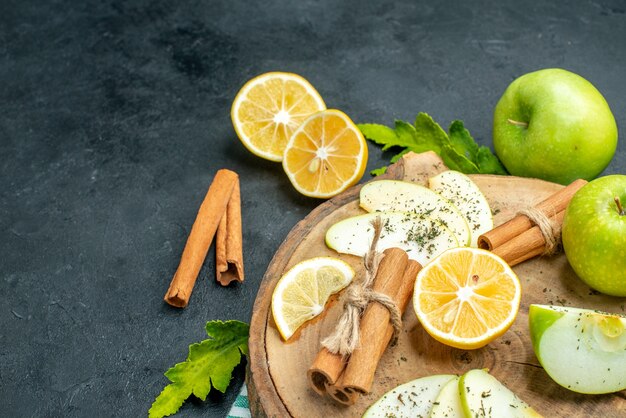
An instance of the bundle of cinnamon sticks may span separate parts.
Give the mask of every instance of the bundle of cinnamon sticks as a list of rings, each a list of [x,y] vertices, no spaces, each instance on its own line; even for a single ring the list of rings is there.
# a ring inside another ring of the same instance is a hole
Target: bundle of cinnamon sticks
[[[244,277],[242,247],[242,233],[240,191],[238,174],[226,169],[221,169],[216,174],[201,205],[184,248],[180,263],[172,280],[164,299],[169,304],[176,307],[186,307],[189,302],[190,296],[213,239],[216,234],[216,278],[224,287],[234,280],[243,281]]]
[[[512,266],[536,256],[552,252],[559,239],[561,227],[567,206],[576,192],[585,185],[588,181],[578,179],[528,210],[523,210],[507,222],[478,237],[478,247],[492,251]]]
[[[346,358],[340,354],[331,353],[328,349],[322,348],[306,374],[313,390],[322,395],[327,394],[340,403],[350,405],[355,403],[359,395],[370,392],[377,366],[394,333],[389,310],[377,302],[370,302],[361,317],[359,346]],[[402,313],[406,307],[412,294],[416,277],[422,266],[414,260],[409,260],[405,251],[397,248],[386,249],[378,268],[371,290],[389,296]]]

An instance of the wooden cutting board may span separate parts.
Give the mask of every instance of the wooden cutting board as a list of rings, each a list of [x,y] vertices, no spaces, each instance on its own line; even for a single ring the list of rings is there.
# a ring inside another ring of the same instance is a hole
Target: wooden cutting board
[[[339,220],[364,212],[358,204],[360,186],[355,186],[318,207],[294,227],[276,253],[265,274],[255,302],[251,325],[249,344],[250,348],[248,382],[252,416],[285,417],[360,417],[368,406],[393,387],[416,378],[434,374],[461,374],[472,368],[488,368],[491,373],[544,416],[581,417],[626,417],[626,391],[605,395],[582,395],[567,390],[554,383],[539,364],[533,352],[528,329],[528,308],[531,303],[563,305],[604,310],[610,312],[624,312],[626,299],[606,296],[594,292],[575,276],[563,254],[548,258],[536,258],[514,267],[522,286],[522,300],[518,316],[514,324],[503,336],[481,349],[468,351],[452,348],[435,341],[420,327],[410,303],[403,317],[404,326],[397,345],[386,350],[377,369],[372,392],[350,407],[340,406],[329,398],[319,396],[307,385],[306,372],[320,348],[319,341],[330,333],[342,309],[341,294],[331,301],[322,315],[306,324],[287,343],[281,340],[271,315],[271,295],[280,276],[293,265],[307,258],[318,256],[336,256],[351,264],[358,274],[363,273],[362,260],[358,257],[338,254],[325,246],[324,239],[327,228]],[[539,202],[563,186],[540,180],[505,176],[471,175],[486,196],[495,215],[495,225],[505,222],[520,208]],[[426,184],[427,178],[447,169],[434,153],[409,154],[389,169],[384,177]]]

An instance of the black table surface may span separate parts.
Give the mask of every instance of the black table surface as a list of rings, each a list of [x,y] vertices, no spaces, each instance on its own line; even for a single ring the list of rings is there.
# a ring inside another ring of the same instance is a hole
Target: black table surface
[[[237,139],[230,121],[230,105],[242,83],[265,71],[288,71],[303,75],[317,88],[330,108],[342,109],[356,121],[393,124],[394,118],[412,120],[419,111],[427,112],[445,127],[454,119],[461,119],[480,144],[491,146],[492,109],[505,88],[515,77],[540,68],[562,67],[589,79],[607,98],[620,128],[626,126],[626,5],[620,0],[537,2],[522,0],[501,2],[331,1],[283,1],[244,2],[222,1],[3,1],[0,5],[0,289],[0,415],[10,417],[143,416],[167,382],[163,372],[186,357],[189,344],[205,339],[205,321],[235,319],[249,322],[257,290],[271,258],[291,228],[321,202],[299,195],[291,186],[280,165],[252,156]],[[214,278],[214,248],[210,250],[188,307],[181,311],[162,302],[199,206],[216,171],[222,167],[237,171],[241,181],[246,282],[221,288]],[[177,416],[225,416],[244,380],[245,367],[239,366],[225,395],[213,390],[206,402],[191,399]],[[623,140],[605,174],[626,173],[626,150]],[[385,164],[391,156],[370,143],[368,171]]]

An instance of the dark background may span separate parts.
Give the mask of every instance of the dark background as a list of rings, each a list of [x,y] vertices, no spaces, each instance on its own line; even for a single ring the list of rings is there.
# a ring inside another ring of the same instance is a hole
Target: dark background
[[[563,67],[586,77],[605,95],[622,130],[626,124],[626,5],[621,1],[529,2],[297,1],[232,2],[228,1],[1,1],[0,8],[0,392],[1,415],[9,417],[143,416],[167,382],[163,372],[186,357],[189,344],[206,338],[204,323],[214,319],[237,319],[249,322],[256,293],[267,265],[291,227],[321,202],[297,195],[279,165],[255,157],[240,144],[230,123],[230,106],[237,91],[249,78],[272,69],[302,74],[318,89],[329,107],[342,109],[357,122],[393,123],[394,117],[411,121],[423,110],[445,127],[454,119],[461,119],[480,144],[491,145],[492,109],[507,85],[520,74],[547,67]],[[216,170],[227,167],[240,173],[242,191],[246,282],[223,288],[215,283],[213,247],[197,282],[189,307],[180,311],[161,301],[175,270],[194,217]],[[225,416],[243,381],[245,368],[239,366],[227,394],[212,393],[206,402],[187,401],[178,416]],[[606,173],[626,173],[626,150],[623,139]],[[368,170],[382,166],[390,158],[370,143]]]

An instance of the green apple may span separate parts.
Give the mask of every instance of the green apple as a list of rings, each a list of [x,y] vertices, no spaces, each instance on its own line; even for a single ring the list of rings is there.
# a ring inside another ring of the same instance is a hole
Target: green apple
[[[600,292],[615,296],[626,296],[626,216],[623,205],[626,205],[626,175],[609,175],[592,181],[581,188],[573,197],[566,210],[562,228],[562,242],[568,261],[576,273],[587,285]]]
[[[542,417],[538,413],[507,388],[494,377],[484,370],[478,369],[473,369],[464,374],[459,380],[459,389],[461,400],[465,413],[465,417],[507,417],[511,418],[532,417]]]
[[[379,216],[383,226],[377,246],[377,251],[382,251],[388,248],[396,247],[406,251],[409,258],[417,261],[424,266],[433,258],[447,249],[459,247],[459,243],[453,232],[436,219],[427,217],[410,212],[376,212],[347,218],[334,224],[327,230],[325,241],[328,247],[342,253],[363,256],[369,251],[374,235],[374,229],[371,223]]]
[[[466,175],[457,171],[449,170],[441,173],[429,179],[429,188],[450,201],[459,209],[466,219],[469,226],[471,235],[470,244],[473,247],[477,247],[477,241],[479,236],[493,228],[493,219],[491,210],[488,201],[475,183]]]
[[[433,404],[432,409],[430,414],[430,418],[465,418],[464,410],[461,401],[458,382],[460,377],[456,377],[447,383],[442,387]]]
[[[617,126],[613,115],[604,97],[589,81],[569,71],[554,68],[528,73],[514,80],[506,90],[495,107],[493,126],[493,140],[496,153],[509,172],[514,175],[539,178],[563,184],[567,184],[578,178],[590,180],[599,175],[612,159],[617,145]]]
[[[413,212],[426,215],[437,219],[454,232],[460,244],[469,246],[470,238],[470,230],[464,216],[454,204],[428,188],[414,183],[396,180],[378,180],[365,184],[360,191],[360,206],[368,212],[383,211]]]
[[[548,375],[559,385],[576,392],[588,394],[610,393],[626,389],[626,316],[604,313],[586,309],[540,305],[531,305],[529,309],[529,323],[531,339],[536,356]]]
[[[385,394],[367,409],[362,418],[374,418],[379,417],[384,418],[391,417],[400,418],[427,417],[431,412],[434,402],[442,387],[447,383],[457,378],[457,375],[433,375],[417,379],[401,385],[393,389]]]

